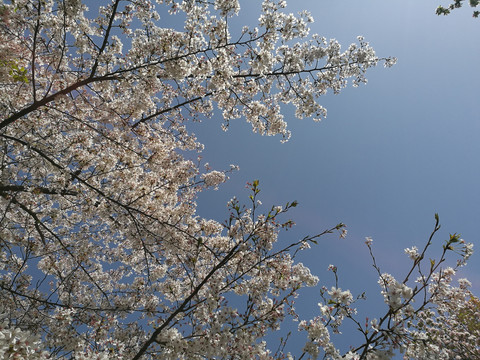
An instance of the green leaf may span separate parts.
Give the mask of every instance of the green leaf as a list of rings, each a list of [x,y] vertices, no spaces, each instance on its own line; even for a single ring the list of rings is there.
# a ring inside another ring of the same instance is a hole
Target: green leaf
[[[450,238],[449,243],[456,243],[460,241],[460,234],[453,233],[455,234],[451,235],[453,234],[450,234]]]
[[[436,10],[436,14],[439,15],[448,15],[450,12],[450,10],[445,8],[441,6],[439,6]]]

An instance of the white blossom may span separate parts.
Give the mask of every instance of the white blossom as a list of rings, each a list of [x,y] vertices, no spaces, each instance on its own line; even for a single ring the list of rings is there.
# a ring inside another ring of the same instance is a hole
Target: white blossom
[[[418,253],[418,248],[415,246],[411,247],[413,248],[407,248],[405,249],[405,253],[414,261],[418,259],[420,255]]]
[[[223,172],[217,171],[216,170],[202,175],[203,178],[205,182],[205,185],[209,187],[213,187],[217,189],[219,184],[223,183],[225,180],[225,175]]]

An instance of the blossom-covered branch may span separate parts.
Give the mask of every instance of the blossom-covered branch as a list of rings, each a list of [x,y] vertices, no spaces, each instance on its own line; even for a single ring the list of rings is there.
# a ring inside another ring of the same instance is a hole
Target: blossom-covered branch
[[[204,146],[187,130],[188,122],[221,113],[225,129],[231,120],[243,117],[261,134],[290,137],[281,107],[293,103],[298,117],[324,117],[326,111],[316,100],[330,90],[337,93],[352,79],[353,86],[366,81],[365,71],[381,61],[363,37],[343,51],[338,43],[313,34],[308,40],[311,17],[306,11],[296,16],[285,12],[285,1],[264,0],[256,28],[231,29],[228,19],[240,13],[238,0],[198,1],[108,1],[90,10],[81,0],[18,0],[0,3],[0,211],[0,311],[3,315],[0,349],[7,356],[89,359],[104,358],[226,358],[230,356],[272,358],[269,348],[262,340],[268,330],[277,329],[288,314],[295,315],[292,299],[301,287],[315,285],[317,280],[304,265],[294,262],[297,252],[327,233],[342,230],[343,224],[279,247],[276,242],[279,231],[294,225],[292,221],[279,222],[284,213],[297,203],[274,207],[262,215],[258,201],[259,182],[251,183],[252,205],[243,209],[235,199],[229,205],[231,214],[224,224],[196,215],[197,193],[208,188],[216,189],[235,168],[202,171],[197,156]],[[176,28],[165,28],[160,16],[180,19]],[[395,60],[384,59],[387,66]]]
[[[394,358],[397,353],[404,353],[404,358],[421,360],[436,359],[468,358],[473,354],[478,354],[479,346],[474,332],[468,336],[467,324],[475,321],[478,317],[478,310],[475,306],[475,298],[468,290],[469,282],[464,279],[459,280],[459,288],[451,285],[454,276],[459,267],[464,266],[472,252],[473,245],[465,242],[456,234],[450,236],[443,246],[443,250],[438,259],[425,260],[427,252],[433,244],[433,238],[440,228],[438,215],[436,215],[436,224],[423,250],[419,253],[416,246],[404,250],[413,263],[403,281],[397,281],[391,274],[382,272],[373,253],[372,239],[367,237],[366,242],[372,258],[373,266],[378,273],[381,292],[387,306],[384,315],[375,314],[364,321],[358,318],[357,311],[354,305],[357,301],[365,300],[365,293],[354,298],[349,290],[344,291],[338,286],[339,280],[336,266],[330,265],[329,269],[335,274],[335,286],[329,290],[324,287],[321,292],[323,302],[319,303],[321,315],[309,322],[302,320],[298,329],[307,331],[309,339],[300,358],[307,354],[316,359],[321,354],[327,359],[377,360]],[[351,321],[365,340],[358,346],[352,344],[352,348],[347,354],[341,354],[331,341],[330,332],[339,333],[345,320]],[[454,267],[442,267],[449,252],[456,252],[461,256]],[[417,278],[412,281],[409,277],[417,272]]]

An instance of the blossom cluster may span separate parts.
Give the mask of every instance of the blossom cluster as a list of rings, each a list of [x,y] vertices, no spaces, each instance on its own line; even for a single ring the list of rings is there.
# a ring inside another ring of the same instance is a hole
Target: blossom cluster
[[[0,357],[5,360],[9,359],[28,360],[45,360],[49,358],[47,352],[41,350],[41,341],[38,335],[32,335],[29,331],[25,331],[17,327],[9,325],[8,320],[4,318],[0,324]],[[2,317],[6,317],[4,313]]]
[[[384,300],[393,311],[399,310],[405,302],[411,301],[413,294],[413,289],[409,287],[404,283],[400,283],[390,274],[385,273],[380,276],[379,282],[380,286],[383,287],[382,294],[384,296]],[[407,305],[409,314],[413,310],[412,306],[409,304]]]

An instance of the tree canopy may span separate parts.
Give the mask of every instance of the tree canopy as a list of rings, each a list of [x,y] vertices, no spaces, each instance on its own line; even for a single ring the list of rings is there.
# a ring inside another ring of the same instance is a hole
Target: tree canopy
[[[231,121],[242,117],[261,135],[280,135],[285,142],[290,136],[281,108],[292,103],[298,117],[324,118],[326,111],[317,100],[328,91],[339,93],[344,86],[364,84],[366,71],[380,63],[393,66],[395,58],[380,58],[361,36],[343,52],[338,42],[309,34],[310,13],[295,15],[284,12],[285,1],[264,0],[256,28],[245,27],[237,32],[228,21],[240,11],[239,0],[193,1],[110,1],[90,10],[81,0],[17,0],[0,4],[0,144],[2,149],[0,171],[0,311],[4,319],[0,327],[0,353],[4,358],[109,359],[237,359],[327,358],[376,359],[400,349],[410,355],[421,350],[427,357],[439,344],[425,341],[425,329],[412,328],[423,311],[436,306],[438,291],[457,291],[450,284],[453,273],[471,254],[471,246],[454,234],[446,243],[441,256],[424,266],[423,261],[439,222],[423,250],[407,249],[413,264],[402,283],[377,268],[387,312],[363,326],[356,318],[353,304],[360,299],[337,286],[323,292],[319,318],[299,321],[299,330],[307,332],[306,346],[298,356],[287,353],[281,343],[277,351],[264,341],[265,335],[280,328],[286,317],[297,318],[293,301],[302,287],[317,285],[319,279],[294,257],[317,242],[318,238],[330,233],[346,234],[343,223],[281,246],[277,242],[279,233],[294,225],[285,215],[297,202],[261,209],[259,181],[248,184],[250,195],[246,201],[230,200],[225,222],[202,218],[195,213],[198,192],[219,186],[235,168],[203,171],[198,155],[203,146],[188,129],[188,123],[221,114],[224,129]],[[329,337],[347,319],[357,324],[366,341],[347,354],[341,354]],[[440,267],[452,249],[461,255],[456,268]],[[161,17],[173,16],[184,24],[178,28],[163,27]],[[419,273],[414,286],[411,274]]]

